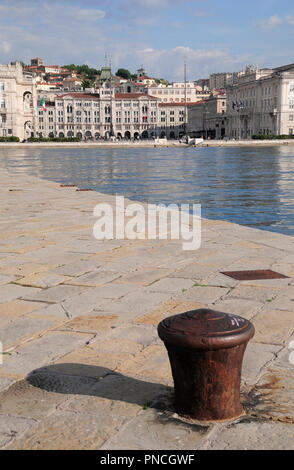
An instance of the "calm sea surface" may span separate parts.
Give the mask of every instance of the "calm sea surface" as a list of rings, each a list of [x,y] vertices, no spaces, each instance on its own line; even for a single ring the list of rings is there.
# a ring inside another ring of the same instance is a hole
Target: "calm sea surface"
[[[222,219],[237,223],[290,235],[294,233],[294,146],[278,146],[280,147],[238,148],[155,148],[69,149],[0,149],[0,162],[15,174],[26,173],[45,179],[70,184],[76,184],[81,188],[90,188],[104,193],[124,195],[134,200],[155,203],[201,203],[203,216],[207,218]]]

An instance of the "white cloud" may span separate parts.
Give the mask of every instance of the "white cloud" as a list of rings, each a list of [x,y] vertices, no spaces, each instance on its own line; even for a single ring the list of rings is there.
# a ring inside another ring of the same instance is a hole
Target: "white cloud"
[[[288,15],[284,17],[280,17],[276,15],[272,15],[272,16],[266,19],[263,20],[258,24],[262,27],[266,29],[274,28],[275,27],[283,24],[290,25],[294,25],[294,16],[292,15]]]
[[[11,48],[11,44],[7,41],[3,40],[5,41],[0,41],[0,52],[4,54],[5,55],[6,55],[10,52]]]
[[[105,63],[105,53],[111,55],[114,72],[121,66],[135,72],[142,63],[151,76],[166,78],[170,80],[182,80],[184,57],[186,55],[188,78],[192,79],[208,76],[211,72],[238,70],[248,63],[256,61],[251,57],[233,55],[230,50],[217,47],[192,48],[179,43],[176,47],[156,46],[157,36],[148,40],[143,24],[151,24],[162,20],[157,7],[161,8],[162,17],[167,9],[179,4],[174,0],[115,0],[88,1],[87,6],[79,7],[77,2],[73,2],[69,9],[67,1],[54,0],[50,2],[42,0],[0,0],[0,63],[6,63],[17,59],[29,63],[32,57],[42,57],[47,64],[87,63],[91,66],[99,68]],[[118,8],[114,12],[108,8],[107,1],[112,5],[116,4]]]
[[[146,47],[139,50],[135,53],[135,57],[138,63],[143,63],[149,74],[158,77],[166,77],[170,80],[183,80],[184,68],[184,58],[186,58],[187,66],[187,75],[189,79],[194,79],[207,76],[211,73],[221,71],[236,71],[242,69],[246,63],[252,62],[252,57],[246,56],[235,56],[229,50],[215,49],[193,49],[189,47],[180,45],[170,49],[155,49]]]
[[[96,21],[101,19],[105,17],[106,13],[106,12],[101,10],[87,9],[75,9],[71,11],[70,10],[70,14],[76,18],[83,21]]]
[[[288,15],[290,16],[286,16],[285,19],[286,23],[290,25],[294,25],[294,15]]]

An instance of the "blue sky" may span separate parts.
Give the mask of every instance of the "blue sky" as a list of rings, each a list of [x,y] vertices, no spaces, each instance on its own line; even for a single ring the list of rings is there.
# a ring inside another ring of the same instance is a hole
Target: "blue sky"
[[[294,2],[289,0],[248,0],[246,2],[227,0],[116,0],[0,0],[0,63],[4,64],[17,59],[28,63],[32,57],[41,56],[47,64],[87,63],[91,66],[98,68],[105,63],[105,52],[111,58],[114,71],[121,66],[135,72],[142,64],[150,75],[174,80],[183,79],[183,63],[186,56],[188,79],[203,78],[214,72],[241,70],[247,64],[256,64],[262,67],[273,67],[294,62]]]

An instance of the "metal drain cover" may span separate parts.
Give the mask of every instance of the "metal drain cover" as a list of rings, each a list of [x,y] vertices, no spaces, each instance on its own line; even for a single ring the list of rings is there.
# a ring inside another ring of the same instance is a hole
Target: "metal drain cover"
[[[232,278],[236,280],[252,280],[273,279],[277,279],[288,278],[288,276],[275,272],[269,269],[265,270],[249,270],[237,271],[221,272],[221,274],[223,274]]]

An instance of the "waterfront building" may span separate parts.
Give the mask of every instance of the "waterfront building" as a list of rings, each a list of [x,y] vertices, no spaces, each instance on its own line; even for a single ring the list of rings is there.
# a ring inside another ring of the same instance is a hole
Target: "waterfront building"
[[[188,107],[188,123],[189,135],[193,137],[203,137],[207,139],[221,139],[227,135],[227,119],[226,112],[227,102],[226,93],[222,91],[215,93],[211,93],[209,99],[203,100]]]
[[[37,98],[35,80],[31,73],[23,71],[22,65],[17,62],[13,65],[0,65],[0,136],[5,137],[14,136],[18,137],[21,141],[35,134],[35,127],[37,115]]]
[[[46,102],[46,109],[49,104],[47,111],[39,110],[39,136],[44,137],[77,137],[83,140],[97,140],[100,138],[109,138],[113,136],[118,139],[130,139],[149,138],[154,137],[157,129],[158,109],[158,100],[144,93],[115,93],[114,88],[109,87],[105,84],[95,93],[88,94],[71,92],[64,94],[55,97],[55,105]]]
[[[274,135],[289,135],[293,134],[294,128],[294,64],[290,64],[272,69],[259,69],[256,67],[248,66],[244,74],[239,76],[236,83],[227,87],[227,104],[228,134],[229,138],[244,139],[251,138],[253,134]]]
[[[159,105],[159,110],[158,123],[157,136],[161,138],[165,137],[169,139],[178,139],[187,134],[188,129],[187,126],[188,113],[187,109],[191,107],[197,103],[164,103],[160,102]]]
[[[46,110],[39,106],[37,111],[38,115],[37,136],[41,138],[46,137],[52,138],[56,136],[56,125],[55,106],[55,102],[46,101]]]

